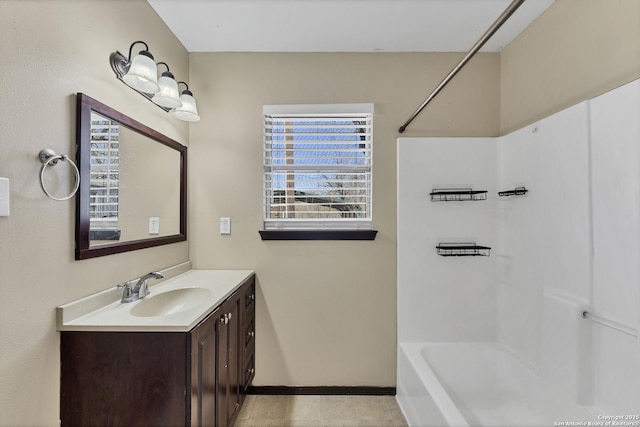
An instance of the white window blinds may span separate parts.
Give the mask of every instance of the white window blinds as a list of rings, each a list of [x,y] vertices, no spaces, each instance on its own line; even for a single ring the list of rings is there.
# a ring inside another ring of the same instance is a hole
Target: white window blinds
[[[371,229],[372,161],[372,125],[373,104],[264,106],[264,213],[265,229]]]
[[[92,228],[117,228],[119,195],[119,124],[105,117],[92,113],[91,119],[90,182],[90,219],[92,223]]]

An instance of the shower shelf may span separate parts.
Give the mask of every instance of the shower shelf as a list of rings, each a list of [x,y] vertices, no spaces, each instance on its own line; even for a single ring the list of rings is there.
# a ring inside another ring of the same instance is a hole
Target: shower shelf
[[[508,196],[512,196],[516,195],[517,196],[526,194],[528,191],[524,186],[522,187],[516,187],[514,190],[502,191],[497,194],[501,197]]]
[[[487,190],[473,190],[470,188],[452,188],[450,189],[435,189],[430,193],[431,201],[471,201],[486,200]]]
[[[465,242],[461,243],[439,243],[436,247],[438,255],[443,256],[489,256],[491,248],[486,246],[481,246],[471,242]]]

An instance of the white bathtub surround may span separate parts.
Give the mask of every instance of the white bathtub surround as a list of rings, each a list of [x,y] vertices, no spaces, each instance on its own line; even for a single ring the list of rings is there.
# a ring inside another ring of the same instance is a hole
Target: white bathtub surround
[[[398,149],[398,245],[397,255],[398,269],[398,338],[400,342],[413,341],[494,341],[496,337],[496,290],[494,275],[495,257],[444,257],[437,255],[435,246],[440,242],[473,242],[493,248],[496,238],[496,205],[486,200],[474,201],[446,201],[432,202],[429,195],[434,189],[471,187],[475,190],[487,190],[489,198],[494,198],[497,191],[498,166],[497,141],[493,138],[448,138],[410,139],[400,138]]]
[[[536,426],[571,421],[598,421],[598,416],[640,414],[640,340],[634,336],[581,317],[584,310],[637,331],[640,321],[640,101],[640,81],[636,81],[594,99],[572,107],[501,138],[399,138],[398,149],[398,399],[412,426]],[[492,248],[490,257],[446,258],[435,256],[435,244],[466,237]],[[432,203],[427,195],[432,188],[450,185],[489,189],[487,201]],[[497,192],[526,185],[527,195],[499,198]],[[428,348],[426,360],[418,358],[419,348]],[[439,385],[428,385],[434,377]],[[464,421],[451,408],[451,402]]]
[[[507,187],[519,182],[525,183],[530,190],[526,197],[499,200],[499,218],[500,244],[496,249],[502,274],[499,278],[499,341],[504,342],[530,364],[538,367],[542,346],[551,345],[542,339],[545,311],[549,309],[544,298],[544,290],[556,291],[576,302],[588,302],[590,298],[590,269],[591,235],[589,198],[589,120],[587,103],[583,102],[534,124],[500,138],[501,165],[500,182]]]
[[[593,226],[593,268],[592,309],[594,313],[637,330],[640,316],[640,219],[640,89],[640,82],[605,94],[590,102]],[[594,368],[595,376],[594,399],[601,407],[640,411],[640,343],[638,339],[594,323],[593,328]]]

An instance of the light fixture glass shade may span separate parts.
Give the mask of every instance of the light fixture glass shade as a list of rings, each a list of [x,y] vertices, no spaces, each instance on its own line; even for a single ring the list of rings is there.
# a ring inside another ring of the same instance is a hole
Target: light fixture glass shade
[[[176,118],[185,121],[192,122],[196,122],[200,120],[200,116],[198,114],[195,100],[189,90],[186,90],[181,93],[180,99],[182,103],[182,106],[174,109],[170,113]]]
[[[160,90],[157,80],[157,66],[154,61],[152,55],[147,51],[142,51],[132,59],[129,70],[122,78],[125,83],[131,87],[141,92],[152,94],[158,93]]]
[[[168,108],[176,108],[181,106],[182,102],[179,97],[179,93],[178,86],[173,76],[170,72],[164,72],[158,80],[158,84],[161,90],[152,97],[152,101],[158,105]]]

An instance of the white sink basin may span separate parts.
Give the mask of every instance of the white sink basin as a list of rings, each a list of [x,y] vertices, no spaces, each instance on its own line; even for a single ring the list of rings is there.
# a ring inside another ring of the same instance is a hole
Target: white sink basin
[[[57,311],[58,331],[119,331],[142,332],[187,332],[191,330],[255,272],[251,270],[191,270],[150,287],[151,294],[141,300],[130,303],[121,303],[122,291],[114,287],[58,307]]]
[[[206,302],[212,295],[210,290],[199,287],[186,287],[149,295],[134,305],[130,311],[130,315],[138,317],[153,317],[170,315],[187,311]]]

